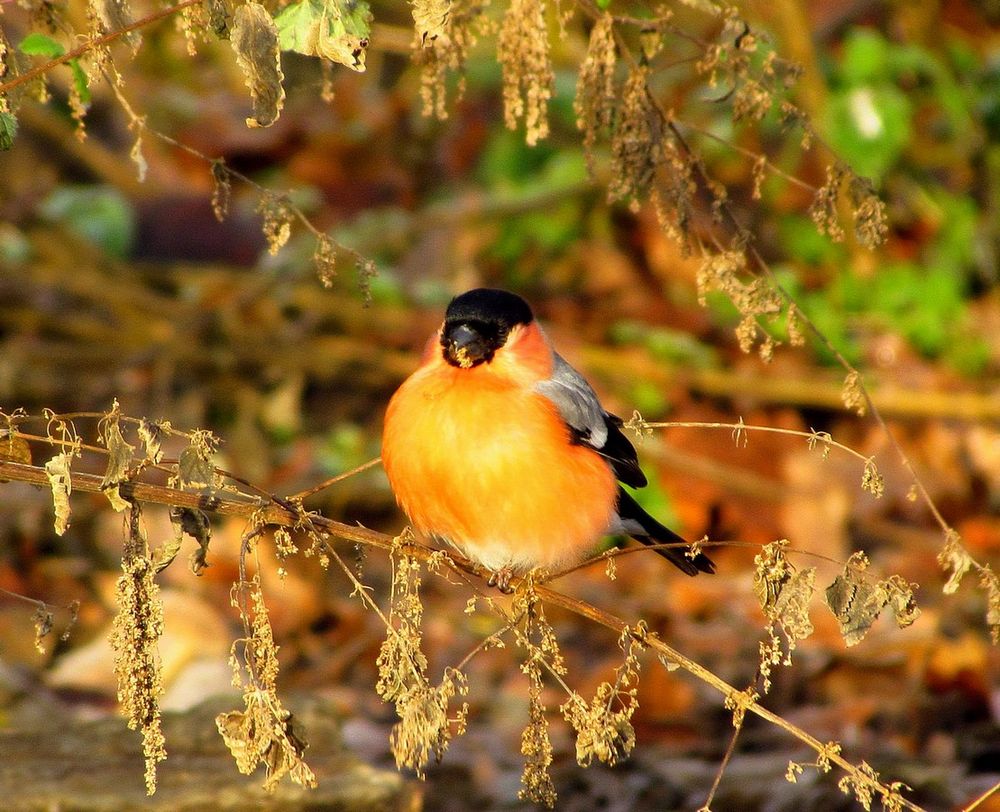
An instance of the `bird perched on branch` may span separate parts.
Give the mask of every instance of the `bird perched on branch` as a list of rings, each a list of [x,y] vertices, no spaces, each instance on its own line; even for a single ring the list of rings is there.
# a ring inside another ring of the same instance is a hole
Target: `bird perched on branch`
[[[416,530],[450,543],[471,559],[498,573],[501,584],[512,575],[540,567],[552,572],[582,560],[603,534],[624,533],[647,545],[685,541],[645,512],[618,482],[637,488],[648,484],[631,443],[621,431],[622,420],[604,410],[589,382],[554,350],[523,298],[503,290],[474,289],[452,299],[441,327],[426,345],[421,365],[394,393],[385,416],[381,459],[397,499]],[[715,571],[712,561],[702,553],[671,547],[656,550],[688,575]]]

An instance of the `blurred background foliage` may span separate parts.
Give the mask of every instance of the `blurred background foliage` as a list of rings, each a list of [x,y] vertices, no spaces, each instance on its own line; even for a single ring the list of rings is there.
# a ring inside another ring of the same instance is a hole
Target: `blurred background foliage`
[[[116,397],[125,413],[209,428],[224,439],[220,465],[275,493],[294,493],[379,455],[380,410],[412,367],[451,295],[477,285],[506,286],[528,297],[558,344],[624,417],[638,408],[646,419],[737,421],[827,432],[881,461],[889,492],[877,503],[861,492],[849,461],[820,461],[795,440],[754,436],[745,450],[726,431],[680,428],[646,439],[639,451],[655,485],[643,499],[688,535],[765,542],[786,536],[798,547],[842,560],[861,545],[887,570],[923,584],[921,631],[881,634],[866,651],[846,653],[834,629],[802,645],[802,673],[776,694],[778,710],[809,715],[820,738],[842,738],[846,718],[866,759],[888,751],[928,802],[960,803],[999,759],[997,653],[985,642],[981,599],[970,590],[942,603],[935,560],[940,537],[878,429],[842,412],[839,371],[823,345],[779,349],[772,364],[741,353],[732,331],[740,316],[721,293],[698,305],[693,259],[666,237],[650,209],[608,204],[609,155],[598,147],[592,180],[576,127],[572,95],[587,36],[579,15],[552,37],[555,74],[549,137],[533,147],[503,125],[500,68],[488,35],[471,51],[464,95],[442,120],[422,116],[408,6],[377,1],[366,73],[334,69],[329,102],[317,59],[285,53],[285,111],[268,129],[248,129],[245,80],[225,43],[201,42],[194,56],[169,20],[149,27],[133,60],[118,45],[125,98],[161,137],[142,138],[145,179],[139,183],[128,116],[104,82],[91,84],[85,138],[79,136],[66,98],[78,75],[70,65],[51,71],[49,103],[23,102],[12,147],[0,156],[0,403],[7,410],[104,411]],[[675,111],[778,279],[845,357],[859,366],[941,511],[975,554],[994,562],[1000,548],[1000,285],[1000,13],[991,2],[868,3],[779,1],[744,9],[769,49],[803,64],[804,76],[791,92],[837,157],[871,179],[889,208],[889,239],[875,252],[819,234],[808,212],[812,192],[771,173],[754,199],[753,155],[764,154],[784,172],[818,188],[833,157],[822,145],[806,150],[771,111],[759,122],[733,120],[730,98],[691,69],[700,49],[680,44],[653,84],[664,106]],[[76,686],[59,660],[100,639],[108,616],[108,574],[116,569],[116,520],[98,500],[81,511],[65,538],[53,537],[47,495],[7,485],[0,518],[0,587],[59,603],[83,599],[79,633],[42,656],[19,636],[30,623],[21,605],[0,603],[0,658],[19,669],[55,670],[54,687]],[[757,659],[748,571],[754,550],[720,550],[721,575],[663,589],[636,564],[625,562],[617,585],[592,572],[576,588],[599,603],[609,589],[730,680],[749,679]],[[322,586],[306,565],[282,594],[276,623],[289,680],[311,688],[335,684],[344,709],[370,689],[379,631],[337,584]],[[262,234],[261,191],[234,180],[228,218],[215,219],[211,166],[188,147],[288,196],[312,223],[377,268],[341,256],[330,288],[319,284],[313,266],[315,236],[296,222],[286,247],[271,255]],[[681,678],[664,673],[644,697],[646,737],[712,762],[723,746],[729,715],[700,708]],[[339,484],[309,503],[334,517],[396,531],[402,524],[377,468]],[[197,611],[225,619],[237,530],[222,528]],[[444,616],[426,632],[443,663],[467,641]],[[717,35],[718,21],[679,3],[674,24],[699,39]],[[33,29],[21,7],[3,3],[0,23],[9,42],[22,45]],[[39,696],[0,677],[12,720]],[[519,709],[517,690],[499,663],[480,677]],[[482,718],[512,722],[488,689],[475,697]],[[708,205],[694,214],[693,232],[710,233]],[[460,766],[482,758],[479,742],[454,756]],[[361,714],[385,723],[385,714],[368,695]],[[563,645],[597,646],[590,631]]]

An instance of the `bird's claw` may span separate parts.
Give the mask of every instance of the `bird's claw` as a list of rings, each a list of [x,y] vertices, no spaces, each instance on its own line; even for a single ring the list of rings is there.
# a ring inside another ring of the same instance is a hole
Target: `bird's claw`
[[[497,588],[501,592],[505,594],[512,594],[515,590],[511,585],[511,581],[514,576],[513,570],[507,566],[492,572],[487,582],[489,586]]]

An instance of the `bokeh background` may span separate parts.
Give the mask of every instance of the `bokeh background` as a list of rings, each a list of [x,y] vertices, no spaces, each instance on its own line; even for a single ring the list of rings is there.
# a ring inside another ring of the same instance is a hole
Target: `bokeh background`
[[[825,460],[801,438],[757,432],[737,444],[731,430],[675,426],[643,439],[639,453],[651,482],[643,504],[688,537],[739,541],[713,551],[720,573],[689,581],[646,554],[622,558],[613,582],[600,564],[560,581],[559,588],[649,625],[684,652],[738,686],[754,679],[764,622],[751,586],[756,545],[786,537],[827,586],[853,551],[864,548],[878,571],[918,584],[919,621],[904,631],[882,618],[862,643],[849,649],[817,595],[813,634],[778,673],[766,704],[822,740],[842,741],[846,755],[914,788],[913,800],[931,809],[960,808],[997,782],[1000,762],[1000,660],[985,623],[986,599],[972,577],[947,597],[937,555],[945,540],[878,422],[842,408],[843,370],[819,342],[778,347],[772,362],[741,352],[733,331],[739,314],[721,293],[700,304],[695,279],[701,259],[666,236],[650,206],[609,205],[607,151],[599,148],[591,177],[575,123],[573,89],[586,46],[586,15],[568,15],[561,35],[551,13],[555,79],[548,138],[533,146],[504,126],[495,37],[487,32],[469,54],[465,92],[442,120],[423,116],[408,5],[377,2],[366,72],[321,71],[317,59],[284,53],[286,107],[273,127],[249,130],[245,79],[226,42],[200,42],[195,56],[170,20],[149,26],[134,58],[115,50],[130,108],[158,133],[142,135],[143,181],[131,156],[138,135],[115,92],[96,81],[82,139],[65,100],[74,76],[65,65],[50,72],[49,102],[23,101],[14,146],[0,155],[0,406],[30,413],[107,411],[116,398],[125,414],[210,429],[223,439],[218,465],[275,494],[293,494],[378,456],[383,405],[416,360],[452,294],[480,285],[508,287],[529,298],[561,352],[587,374],[613,411],[654,421],[736,423],[821,432],[877,460],[887,491],[877,500],[860,488],[862,464],[836,450]],[[991,2],[867,3],[779,1],[741,9],[764,43],[805,70],[791,93],[825,144],[806,149],[773,112],[758,122],[733,122],[731,98],[693,68],[721,24],[694,5],[677,4],[675,25],[692,38],[670,37],[653,86],[662,104],[675,112],[775,276],[842,355],[862,370],[883,418],[943,516],[981,564],[1000,560],[1000,7]],[[352,598],[349,583],[307,557],[287,562],[283,580],[265,544],[262,570],[292,709],[318,704],[316,728],[336,719],[330,748],[385,773],[386,804],[440,809],[516,805],[527,690],[514,649],[481,652],[470,665],[470,730],[422,782],[396,776],[387,742],[394,715],[373,693],[381,623]],[[0,592],[0,729],[88,744],[120,735],[122,753],[133,745],[115,715],[108,640],[122,523],[102,498],[75,496],[71,530],[54,536],[49,491],[9,482],[0,487],[0,588],[62,606],[80,600],[80,618],[68,639],[35,651],[31,606]],[[554,774],[563,809],[695,809],[703,802],[731,738],[731,718],[716,695],[682,672],[665,670],[649,658],[640,683],[636,754],[614,770],[576,767],[567,726],[553,716]],[[242,524],[215,519],[209,571],[197,579],[179,564],[164,572],[166,708],[194,720],[198,703],[229,688],[228,647],[239,631],[229,600]],[[713,809],[853,808],[831,774],[784,781],[787,761],[812,758],[781,730],[751,719],[737,742]],[[819,235],[808,208],[835,155],[872,180],[888,209],[888,240],[876,251]],[[462,613],[469,594],[430,575],[425,580],[425,642],[433,674],[458,661],[497,626],[487,615]],[[82,785],[17,737],[6,740],[23,774],[82,805],[142,803],[141,761],[107,758],[112,781]],[[307,503],[331,517],[396,533],[404,525],[379,468],[339,482]],[[553,612],[573,686],[588,695],[621,661],[614,637]],[[314,267],[315,235],[296,218],[287,245],[271,255],[262,230],[262,189],[287,195],[312,225],[342,245],[331,286],[321,284]],[[213,212],[214,178],[207,155],[257,183],[232,182],[229,215],[220,223]],[[385,603],[389,570],[383,555],[344,549]],[[201,779],[223,783],[250,809],[254,784],[222,758]],[[0,25],[12,45],[37,28],[23,7],[2,3]],[[167,803],[183,805],[199,797],[169,758],[162,767]],[[770,173],[755,199],[754,156],[761,154],[809,188]],[[174,733],[179,749],[215,735],[210,716]],[[708,243],[717,232],[707,203],[693,213],[692,234]],[[151,543],[172,535],[165,512],[149,509],[144,517]],[[320,781],[340,762],[319,749]],[[70,2],[65,19],[82,27],[85,11]],[[269,803],[310,804],[290,791]]]

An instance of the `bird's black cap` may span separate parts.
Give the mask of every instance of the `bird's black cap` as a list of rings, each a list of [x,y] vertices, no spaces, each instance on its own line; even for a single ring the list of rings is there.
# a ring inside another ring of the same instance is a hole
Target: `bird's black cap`
[[[453,299],[446,311],[444,326],[441,335],[441,343],[445,360],[454,366],[468,368],[492,361],[495,351],[503,347],[511,330],[517,325],[527,325],[533,321],[533,314],[529,306],[521,297],[503,290],[479,288],[468,291]]]
[[[507,291],[498,289],[478,288],[466,292],[454,298],[448,306],[445,317],[445,323],[478,322],[497,325],[507,332],[514,326],[520,324],[530,324],[533,320],[533,314],[527,302],[519,296]]]

